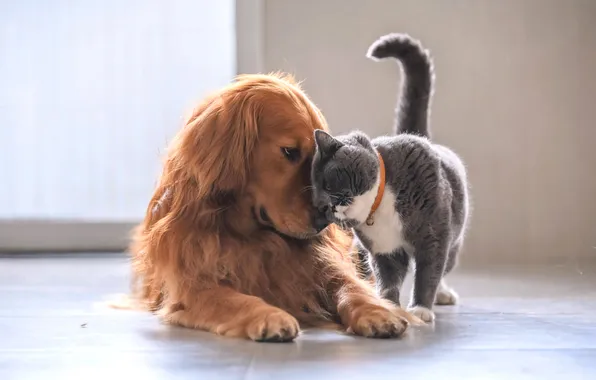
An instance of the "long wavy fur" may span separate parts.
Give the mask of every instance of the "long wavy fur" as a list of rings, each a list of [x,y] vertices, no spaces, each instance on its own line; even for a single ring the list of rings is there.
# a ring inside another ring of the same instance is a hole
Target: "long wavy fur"
[[[290,97],[303,102],[310,118],[319,120],[323,129],[327,128],[318,109],[303,99],[297,84],[289,77],[273,75],[269,76],[242,76],[227,87],[206,99],[197,106],[169,147],[160,178],[147,208],[144,220],[134,231],[130,248],[133,264],[135,297],[147,308],[153,311],[190,305],[198,292],[224,285],[243,293],[260,297],[272,305],[280,307],[304,322],[324,321],[336,318],[336,312],[325,289],[340,274],[359,281],[350,254],[352,239],[348,233],[334,226],[328,227],[322,234],[307,240],[291,239],[272,231],[262,230],[248,236],[242,227],[254,222],[244,209],[251,171],[259,169],[251,166],[251,153],[259,144],[259,124],[268,92],[258,90],[265,88],[270,92],[292,92]]]

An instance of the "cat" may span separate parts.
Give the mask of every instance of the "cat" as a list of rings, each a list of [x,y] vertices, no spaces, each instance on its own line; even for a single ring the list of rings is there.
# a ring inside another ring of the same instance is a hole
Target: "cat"
[[[372,44],[367,55],[374,60],[389,58],[396,59],[402,69],[404,79],[396,111],[395,136],[385,136],[372,139],[358,130],[336,138],[321,130],[315,131],[316,151],[312,165],[313,202],[326,214],[328,219],[346,228],[352,228],[361,246],[368,251],[368,262],[375,276],[377,289],[382,297],[400,304],[400,291],[412,258],[415,263],[414,285],[408,310],[425,322],[434,322],[433,304],[456,304],[458,296],[455,291],[447,286],[443,277],[456,266],[458,254],[462,246],[469,219],[469,205],[467,175],[462,160],[450,149],[430,141],[429,110],[433,93],[434,71],[431,57],[418,41],[405,34],[394,33],[382,37]]]

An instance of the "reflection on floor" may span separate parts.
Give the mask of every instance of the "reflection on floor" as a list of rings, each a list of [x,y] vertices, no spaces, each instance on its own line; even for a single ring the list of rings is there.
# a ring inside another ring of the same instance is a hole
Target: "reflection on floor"
[[[448,281],[461,295],[461,306],[437,308],[437,324],[413,329],[402,340],[374,341],[323,331],[305,331],[294,344],[263,344],[216,337],[210,334],[161,325],[155,317],[146,313],[113,310],[103,307],[101,301],[111,294],[127,292],[129,269],[126,257],[114,254],[46,255],[24,255],[0,256],[0,379],[81,379],[132,378],[145,380],[160,379],[302,379],[315,376],[324,379],[447,379],[524,379],[537,378],[596,379],[596,267],[580,268],[574,265],[510,269],[502,268],[483,271],[459,271]]]

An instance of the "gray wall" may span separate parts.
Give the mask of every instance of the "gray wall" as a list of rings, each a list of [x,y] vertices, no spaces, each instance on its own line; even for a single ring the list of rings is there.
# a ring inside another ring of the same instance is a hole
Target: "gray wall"
[[[286,69],[305,81],[304,87],[324,112],[335,133],[360,128],[373,135],[390,132],[399,76],[394,63],[373,63],[364,56],[369,44],[382,34],[395,31],[405,31],[421,39],[434,55],[437,68],[437,90],[433,110],[433,127],[436,140],[449,145],[462,155],[469,168],[475,210],[466,252],[468,262],[520,260],[528,262],[551,259],[575,266],[584,258],[596,256],[596,105],[596,0],[394,0],[378,1],[342,0],[265,0],[263,18],[264,70]]]

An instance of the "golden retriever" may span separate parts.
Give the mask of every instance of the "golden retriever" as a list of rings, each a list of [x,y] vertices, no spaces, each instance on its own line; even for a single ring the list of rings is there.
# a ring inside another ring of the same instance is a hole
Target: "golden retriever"
[[[403,310],[379,298],[368,283],[359,278],[350,256],[352,237],[334,225],[329,226],[311,205],[310,182],[311,159],[314,153],[313,133],[315,129],[328,129],[323,115],[289,76],[275,75],[244,75],[200,103],[170,145],[162,173],[146,212],[144,220],[135,230],[131,247],[137,295],[146,307],[156,312],[168,323],[204,330],[225,336],[247,338],[258,341],[292,341],[299,333],[299,322],[308,325],[338,323],[353,333],[368,337],[399,337],[414,319]]]

